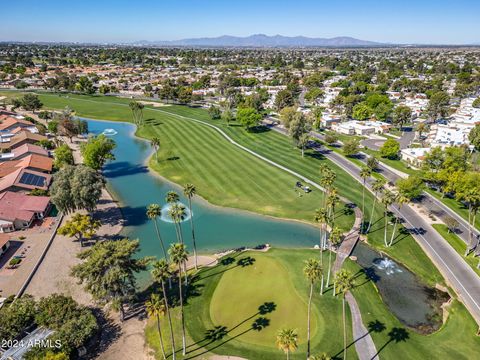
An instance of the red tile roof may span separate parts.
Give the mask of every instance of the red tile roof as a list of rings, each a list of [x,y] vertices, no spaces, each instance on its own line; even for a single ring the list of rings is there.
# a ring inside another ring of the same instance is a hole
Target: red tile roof
[[[25,140],[29,140],[32,142],[38,142],[42,140],[47,140],[47,137],[42,135],[36,134],[31,133],[30,131],[22,130],[12,137],[10,142],[5,143],[1,143],[0,146],[2,148],[13,148],[18,144]]]
[[[12,117],[4,115],[0,115],[0,131],[2,131],[11,127],[15,125],[18,125],[15,127],[25,127],[34,126],[34,124],[29,121],[23,119],[19,119]]]
[[[43,156],[35,154],[31,154],[19,160],[15,160],[0,162],[0,178],[4,177],[20,169],[25,168],[31,168],[38,169],[44,172],[50,172],[53,167],[53,159]]]
[[[40,155],[47,156],[48,158],[48,151],[41,147],[37,145],[27,143],[20,146],[13,150],[14,156],[14,158],[17,158],[27,153],[34,153]]]
[[[49,197],[43,196],[29,196],[25,194],[8,191],[0,194],[0,219],[12,222],[16,220],[27,221],[31,221],[36,213],[45,212],[49,205]]]
[[[7,190],[13,186],[27,190],[40,189],[47,190],[49,185],[51,181],[51,175],[35,171],[22,168],[17,168],[19,169],[7,175],[0,179],[0,192]],[[23,175],[28,176],[38,176],[44,178],[44,183],[41,185],[30,184],[22,182],[21,181]]]
[[[48,157],[43,156],[36,154],[31,154],[26,157],[22,159],[21,160],[22,164],[20,165],[23,167],[29,167],[43,170],[44,171],[50,172],[52,170],[53,164],[53,159]]]
[[[32,196],[21,193],[15,192],[7,191],[0,194],[0,206],[7,204],[15,207],[21,210],[33,211],[36,212],[44,212],[48,207],[50,200],[49,196]]]

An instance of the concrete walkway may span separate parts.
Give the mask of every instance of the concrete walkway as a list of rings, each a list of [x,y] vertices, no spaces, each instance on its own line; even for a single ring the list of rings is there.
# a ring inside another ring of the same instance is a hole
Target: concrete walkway
[[[348,301],[352,316],[353,335],[355,343],[355,347],[360,360],[378,360],[377,351],[374,343],[369,333],[363,324],[360,311],[356,302],[352,294],[348,293]],[[214,129],[234,145],[264,161],[293,175],[299,178],[322,191],[325,191],[320,185],[296,172],[277,163],[251,150],[244,146],[239,144],[232,139],[221,129],[213,125],[200,120],[195,119],[179,115],[173,114],[179,117],[205,125]],[[339,270],[344,261],[350,254],[359,238],[359,234],[362,217],[361,209],[355,208],[355,214],[356,216],[353,228],[348,232],[344,240],[345,246],[341,249],[340,258],[337,254],[338,263],[336,259],[334,266],[337,265]],[[343,202],[351,203],[348,199],[340,198]],[[161,112],[172,115],[172,114],[158,109],[153,110]]]
[[[346,292],[346,298],[351,312],[352,318],[352,326],[354,342],[356,351],[360,360],[379,360],[379,356],[377,354],[377,350],[372,338],[369,332],[363,323],[360,310],[356,301],[354,297],[350,292]]]
[[[346,258],[350,256],[352,252],[360,237],[360,229],[362,222],[362,212],[357,206],[354,211],[355,211],[355,221],[352,229],[348,232],[344,234],[344,238],[337,252],[336,258],[333,267],[333,274],[340,270]]]
[[[172,113],[158,109],[151,109],[149,110],[160,112],[172,116],[202,124],[215,130],[223,136],[228,141],[235,146],[266,162],[295,176],[307,183],[324,192],[325,192],[325,189],[315,182],[300,174],[265,157],[240,144],[235,141],[222,130],[216,126],[200,120]],[[363,324],[358,306],[355,308],[356,302],[349,308],[354,309],[356,309],[356,313],[352,313],[352,326],[358,330],[354,335],[356,347],[357,351],[365,351],[362,349],[369,349],[367,355],[358,353],[360,359],[367,359],[367,358],[363,356],[368,356],[372,350],[374,354],[369,359],[371,359],[376,353],[375,345],[369,333],[361,332],[362,328],[365,329]],[[352,230],[355,234],[355,227],[359,228],[357,211],[356,213],[356,219]],[[346,203],[352,203],[347,199],[340,196],[340,200]],[[109,356],[105,356],[104,359],[109,359]],[[122,104],[114,103],[117,105],[124,105]],[[351,298],[355,301],[352,294]],[[361,214],[360,216],[360,222],[361,220]],[[356,334],[362,334],[359,336]]]

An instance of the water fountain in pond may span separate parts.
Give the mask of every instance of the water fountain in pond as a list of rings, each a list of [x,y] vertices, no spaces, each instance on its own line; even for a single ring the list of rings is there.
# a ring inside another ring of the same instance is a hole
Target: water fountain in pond
[[[414,329],[419,329],[424,333],[429,333],[439,328],[442,324],[441,317],[442,311],[439,303],[447,300],[448,296],[443,295],[436,289],[427,287],[419,278],[400,263],[394,261],[386,255],[377,251],[363,243],[359,243],[355,248],[353,252],[357,259],[357,263],[363,267],[367,278],[373,282],[377,288],[384,302],[396,317],[404,324]]]
[[[396,273],[400,273],[403,272],[397,265],[394,261],[388,258],[378,258],[373,261],[373,265],[379,270],[380,270],[384,271],[386,275],[392,275]]]
[[[118,132],[116,130],[109,128],[105,129],[102,133],[103,135],[108,136],[113,136],[117,134]]]
[[[174,222],[172,218],[169,214],[169,211],[172,205],[173,204],[168,203],[162,207],[160,219],[165,222],[172,223]],[[185,209],[185,216],[181,222],[185,222],[191,218],[191,210],[185,205],[180,202],[176,204],[178,204],[184,207]]]

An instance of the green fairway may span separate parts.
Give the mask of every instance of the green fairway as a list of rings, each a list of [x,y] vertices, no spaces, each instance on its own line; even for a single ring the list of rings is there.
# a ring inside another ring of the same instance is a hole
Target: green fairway
[[[211,317],[214,324],[225,324],[229,329],[241,323],[231,335],[234,336],[247,330],[251,324],[243,321],[251,314],[257,314],[258,307],[264,304],[271,304],[275,310],[268,314],[269,326],[262,331],[257,332],[253,331],[248,332],[239,338],[239,341],[260,345],[270,345],[273,349],[274,345],[270,339],[275,338],[277,329],[290,327],[298,330],[300,344],[305,343],[307,335],[305,325],[307,321],[306,300],[297,293],[286,268],[281,265],[275,258],[264,256],[257,256],[254,263],[250,266],[236,268],[225,273],[222,277],[211,300],[210,309]],[[312,316],[312,337],[317,333],[316,316]],[[229,301],[230,295],[239,292],[234,301]]]
[[[286,356],[275,345],[277,330],[286,327],[296,329],[299,335],[299,348],[290,358],[295,359],[304,359],[306,348],[307,305],[309,289],[309,285],[303,274],[304,261],[311,257],[319,258],[318,252],[313,250],[300,250],[272,249],[267,252],[246,252],[227,255],[220,264],[212,268],[202,269],[192,281],[189,293],[193,295],[188,299],[185,314],[189,339],[186,359],[202,358],[211,352],[224,355],[239,356],[251,359],[282,359]],[[343,343],[341,297],[332,297],[331,290],[320,297],[318,283],[314,292],[312,310],[312,334],[311,341],[313,354],[326,352],[332,356],[341,356]],[[352,341],[350,315],[347,308],[348,359],[357,359]],[[147,338],[154,349],[158,349],[158,336],[152,320],[146,330]],[[181,354],[179,342],[182,333],[176,327],[177,355]],[[156,350],[157,358],[161,358],[160,352]],[[323,260],[327,261],[326,251]]]
[[[304,261],[311,257],[318,257],[318,252],[313,250],[291,250],[274,248],[267,252],[247,252],[227,255],[219,265],[201,270],[191,283],[185,312],[188,335],[186,359],[206,358],[209,353],[244,357],[250,359],[283,359],[284,355],[275,347],[275,333],[279,328],[288,327],[298,329],[300,347],[292,359],[304,359],[305,353],[306,309],[308,297],[308,285],[303,274]],[[480,338],[475,335],[477,328],[475,322],[461,304],[455,300],[448,308],[448,320],[441,329],[431,335],[421,335],[405,327],[390,312],[382,300],[372,281],[367,279],[356,263],[347,260],[344,266],[355,275],[355,286],[353,293],[361,310],[363,322],[370,332],[382,359],[405,359],[474,359],[480,346]],[[331,289],[320,297],[317,284],[314,294],[312,312],[312,354],[325,352],[333,357],[342,358],[342,336],[341,298],[331,296]],[[146,331],[148,344],[155,349],[157,358],[161,358],[154,321],[150,321]],[[181,353],[178,306],[174,310],[177,355]],[[357,358],[351,338],[351,322],[347,306],[349,340],[348,359]],[[169,349],[168,337],[164,335]],[[324,252],[324,262],[328,256]],[[165,330],[167,323],[163,320]]]
[[[178,183],[192,182],[196,184],[200,195],[215,204],[245,209],[274,216],[311,221],[314,209],[320,207],[321,194],[317,191],[299,198],[293,190],[294,177],[259,160],[232,146],[214,130],[205,126],[176,116],[180,115],[201,120],[218,126],[236,141],[254,151],[313,180],[319,180],[319,165],[324,162],[337,173],[336,185],[340,194],[357,204],[361,204],[362,186],[340,168],[314,151],[306,150],[305,159],[301,157],[300,150],[293,147],[291,140],[284,136],[273,131],[247,132],[241,127],[233,125],[229,127],[219,120],[211,120],[207,112],[203,109],[172,105],[155,108],[146,105],[144,112],[147,125],[138,131],[139,135],[148,138],[159,136],[162,142],[159,165],[152,159],[150,165],[163,176]],[[431,285],[444,282],[441,275],[411,236],[398,230],[394,246],[387,248],[383,245],[383,207],[377,204],[372,229],[368,237],[368,242],[405,265]],[[132,117],[128,104],[130,100],[125,98],[98,96],[43,94],[39,95],[46,108],[59,109],[69,106],[80,116],[117,121],[131,121]],[[346,216],[339,208],[337,223],[344,229],[349,228],[353,221],[353,215]],[[374,196],[367,192],[365,216],[369,218]],[[5,96],[11,96],[12,92],[8,92]]]
[[[228,207],[243,209],[272,216],[313,222],[314,210],[320,207],[323,193],[316,189],[308,194],[296,191],[294,187],[297,178],[255,157],[232,145],[217,132],[203,125],[184,120],[182,121],[173,115],[145,108],[144,113],[146,125],[137,131],[137,135],[147,138],[159,137],[161,141],[158,164],[154,155],[150,162],[150,166],[164,177],[181,185],[190,182],[196,185],[199,195],[213,204]],[[89,97],[72,95],[64,96],[42,94],[40,97],[46,108],[57,109],[68,106],[75,110],[78,116],[117,121],[131,121],[131,112],[128,106],[128,100],[110,97]],[[337,214],[337,222],[345,231],[353,225],[353,214],[347,212],[343,206],[339,206]],[[177,109],[182,107],[171,107]]]

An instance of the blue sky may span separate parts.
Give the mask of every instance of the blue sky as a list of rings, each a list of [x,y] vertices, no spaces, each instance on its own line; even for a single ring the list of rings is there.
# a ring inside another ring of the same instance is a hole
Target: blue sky
[[[121,0],[36,0],[9,0],[2,3],[2,18],[0,22],[0,40],[37,41],[62,41],[117,42],[143,40],[170,40],[193,37],[228,35],[246,36],[257,33],[322,37],[348,36],[375,41],[401,43],[459,44],[480,43],[480,0],[382,0],[344,0],[340,1],[324,0],[259,0],[223,1],[211,0],[133,0],[129,1]]]

